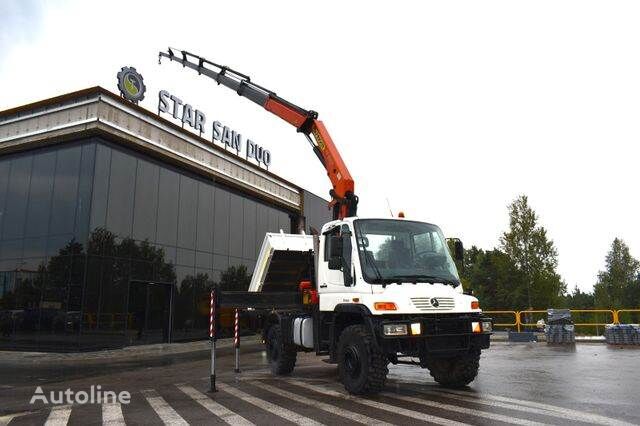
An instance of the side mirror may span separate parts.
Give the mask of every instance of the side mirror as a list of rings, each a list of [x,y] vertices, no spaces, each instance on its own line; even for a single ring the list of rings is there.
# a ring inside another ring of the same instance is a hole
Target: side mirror
[[[458,239],[454,239],[454,254],[455,260],[463,262],[464,258],[464,249],[462,241]]]

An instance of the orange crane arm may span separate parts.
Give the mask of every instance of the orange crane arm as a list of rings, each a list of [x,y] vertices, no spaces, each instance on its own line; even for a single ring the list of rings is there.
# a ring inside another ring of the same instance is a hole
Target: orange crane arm
[[[337,148],[322,121],[317,119],[318,115],[315,111],[304,109],[281,98],[274,92],[264,88],[251,82],[249,77],[227,67],[216,64],[201,57],[185,51],[169,48],[167,52],[159,52],[159,60],[163,57],[181,64],[213,79],[219,84],[223,85],[235,91],[239,95],[251,100],[295,127],[297,131],[304,134],[321,162],[325,168],[332,185],[330,193],[332,200],[328,205],[333,211],[334,220],[357,215],[358,198],[354,192],[354,181]]]

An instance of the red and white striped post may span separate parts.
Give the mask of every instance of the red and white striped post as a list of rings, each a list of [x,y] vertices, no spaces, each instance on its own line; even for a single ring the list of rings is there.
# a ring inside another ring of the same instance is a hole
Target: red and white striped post
[[[239,349],[240,345],[239,326],[239,312],[238,308],[235,309],[234,326],[234,337],[235,359],[235,366],[234,373],[240,373],[239,362]]]
[[[215,289],[212,289],[210,295],[210,304],[209,327],[209,335],[211,342],[211,359],[210,382],[210,392],[215,392],[217,391],[215,383],[216,379],[215,361],[216,341],[216,293]]]

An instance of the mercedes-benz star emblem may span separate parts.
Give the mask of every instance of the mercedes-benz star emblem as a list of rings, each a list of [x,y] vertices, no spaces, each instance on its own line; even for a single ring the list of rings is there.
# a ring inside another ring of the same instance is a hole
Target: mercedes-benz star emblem
[[[432,306],[436,308],[439,307],[439,302],[436,298],[432,298],[431,300],[430,298],[430,302]]]

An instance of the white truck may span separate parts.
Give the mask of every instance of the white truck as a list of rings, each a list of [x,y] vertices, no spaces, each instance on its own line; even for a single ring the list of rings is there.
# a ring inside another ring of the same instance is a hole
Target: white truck
[[[435,380],[444,386],[457,387],[468,385],[477,375],[481,350],[489,347],[491,319],[483,316],[476,298],[463,292],[453,259],[440,229],[432,224],[401,219],[380,219],[347,218],[326,223],[319,235],[312,236],[297,234],[266,234],[249,288],[250,296],[242,291],[220,296],[224,304],[225,296],[231,305],[259,306],[268,360],[273,373],[279,376],[293,372],[298,352],[314,352],[320,356],[328,356],[329,362],[338,364],[340,378],[348,392],[359,394],[377,392],[384,386],[389,364],[412,364],[428,369]],[[463,250],[458,241],[455,246],[458,256]]]
[[[257,261],[248,292],[218,292],[220,306],[252,309],[264,334],[268,359],[274,374],[290,374],[294,368],[298,351],[313,352],[338,365],[341,380],[349,392],[359,394],[377,392],[384,386],[389,364],[412,364],[428,369],[436,381],[445,386],[456,387],[465,386],[477,376],[481,349],[489,348],[492,320],[483,315],[476,298],[464,292],[446,240],[437,225],[401,219],[365,219],[356,216],[358,198],[354,192],[354,181],[328,132],[315,111],[306,110],[278,96],[273,92],[252,82],[248,76],[183,50],[169,48],[167,52],[160,52],[160,58],[167,58],[210,78],[257,104],[294,126],[305,135],[325,169],[332,184],[330,205],[334,219],[313,235],[295,234],[267,234]],[[462,260],[463,244],[456,239],[453,251],[457,260]]]

